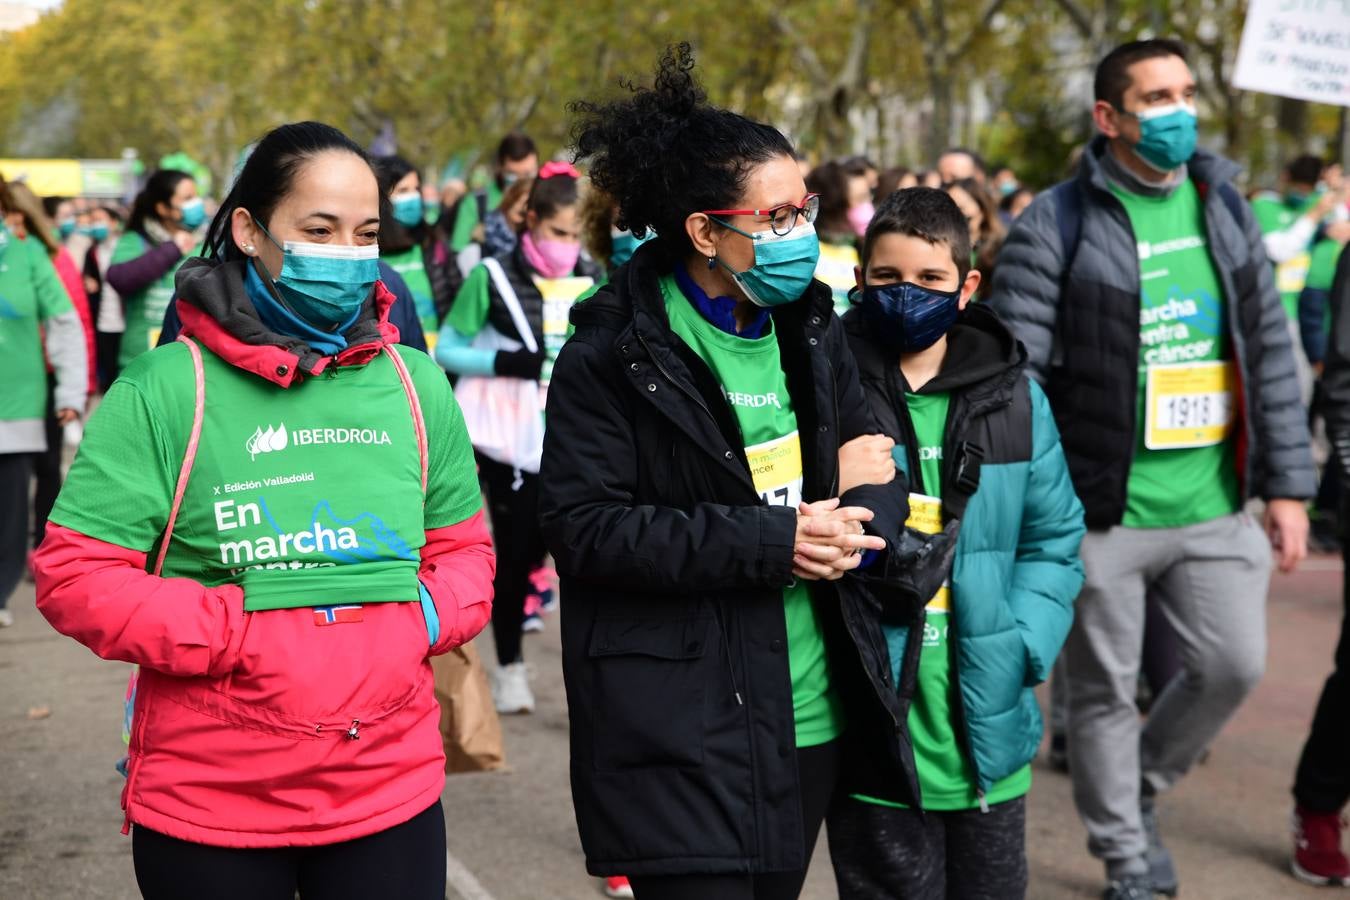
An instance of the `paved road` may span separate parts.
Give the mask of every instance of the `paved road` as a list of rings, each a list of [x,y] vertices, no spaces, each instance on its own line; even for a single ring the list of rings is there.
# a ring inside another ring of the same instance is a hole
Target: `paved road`
[[[120,752],[119,719],[127,666],[103,662],[51,630],[33,608],[31,585],[24,585],[13,602],[17,625],[0,633],[0,754],[5,764],[0,783],[0,898],[79,898],[136,898],[127,839],[121,837],[118,798],[122,780],[111,765]],[[1271,654],[1266,679],[1213,749],[1212,757],[1163,803],[1163,827],[1180,865],[1184,897],[1192,900],[1257,900],[1336,896],[1300,886],[1284,874],[1288,847],[1289,782],[1316,696],[1328,668],[1341,617],[1339,561],[1318,558],[1297,576],[1276,579],[1271,606]],[[453,777],[444,792],[451,854],[459,864],[459,900],[597,900],[598,884],[583,873],[566,780],[566,720],[560,680],[556,630],[528,638],[526,652],[536,669],[539,712],[505,722],[511,772]],[[1028,834],[1032,899],[1091,898],[1100,888],[1099,869],[1084,851],[1084,833],[1073,811],[1068,780],[1038,766],[1030,803]],[[834,897],[827,856],[820,853],[803,898],[817,900]],[[29,718],[30,708],[48,707],[46,718]]]

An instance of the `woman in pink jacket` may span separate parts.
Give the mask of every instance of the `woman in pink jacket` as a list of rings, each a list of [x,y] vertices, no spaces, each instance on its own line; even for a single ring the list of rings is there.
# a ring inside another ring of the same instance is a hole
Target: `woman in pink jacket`
[[[258,144],[208,231],[205,258],[189,261],[178,274],[176,295],[185,339],[139,356],[120,376],[91,422],[36,559],[39,608],[53,625],[102,657],[139,664],[124,804],[140,891],[148,898],[253,898],[442,897],[444,888],[443,756],[429,658],[470,640],[489,621],[493,562],[467,434],[444,375],[425,354],[398,346],[386,314],[393,297],[377,279],[378,228],[387,211],[365,153],[339,131],[316,122],[278,127]]]

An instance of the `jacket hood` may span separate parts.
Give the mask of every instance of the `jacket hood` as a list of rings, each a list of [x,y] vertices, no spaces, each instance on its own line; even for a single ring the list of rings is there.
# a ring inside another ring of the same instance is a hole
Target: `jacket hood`
[[[1025,349],[993,311],[982,303],[970,303],[962,313],[956,324],[947,334],[948,348],[938,375],[922,388],[920,393],[935,393],[966,389],[992,379],[1005,380],[1001,376],[1022,373],[1027,357]],[[844,323],[863,379],[883,379],[889,368],[898,365],[898,360],[893,353],[875,341],[862,318],[855,310],[844,316]]]
[[[1232,182],[1241,172],[1241,168],[1237,163],[1203,148],[1197,148],[1186,164],[1192,179],[1201,184],[1210,185]],[[1109,190],[1106,176],[1102,170],[1101,156],[1108,151],[1109,138],[1099,133],[1088,144],[1081,158],[1078,177],[1092,186],[1104,191]]]
[[[385,344],[398,342],[398,330],[387,318],[395,297],[382,283],[378,281],[353,325],[344,333],[348,346],[335,356],[325,355],[300,339],[275,332],[264,326],[244,288],[245,262],[237,261],[224,262],[193,257],[185,262],[176,275],[177,308],[183,325],[181,334],[197,339],[230,364],[286,387],[302,376],[320,374],[330,365],[359,365],[368,362]]]

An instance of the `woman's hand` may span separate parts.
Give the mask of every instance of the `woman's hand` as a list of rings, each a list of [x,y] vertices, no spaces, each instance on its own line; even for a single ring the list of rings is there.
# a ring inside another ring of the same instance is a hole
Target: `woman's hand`
[[[810,504],[804,503],[799,506],[793,563],[793,576],[807,580],[837,580],[860,563],[862,550],[882,550],[886,545],[882,538],[865,535],[862,523],[873,519],[873,511],[860,507],[840,507],[838,497]]]
[[[891,438],[884,435],[865,435],[852,439],[839,448],[839,491],[841,495],[854,487],[865,484],[887,484],[895,478],[895,466],[891,453],[895,443]]]
[[[184,256],[188,255],[196,248],[197,241],[193,233],[188,231],[178,230],[172,234],[172,240]]]

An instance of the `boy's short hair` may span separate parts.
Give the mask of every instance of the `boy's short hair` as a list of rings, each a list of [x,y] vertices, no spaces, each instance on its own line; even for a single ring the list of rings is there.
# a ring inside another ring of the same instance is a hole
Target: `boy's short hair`
[[[899,234],[919,238],[933,245],[947,244],[958,272],[958,280],[963,282],[972,266],[970,237],[967,221],[953,199],[944,190],[925,187],[912,187],[894,192],[882,201],[866,231],[863,242],[861,263],[865,275],[876,241],[885,234]]]
[[[1124,94],[1132,82],[1128,69],[1137,62],[1149,59],[1174,56],[1187,63],[1187,47],[1180,41],[1168,38],[1153,38],[1128,42],[1110,51],[1098,64],[1094,78],[1094,95],[1096,100],[1105,101],[1117,110],[1121,109]]]

